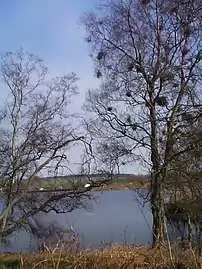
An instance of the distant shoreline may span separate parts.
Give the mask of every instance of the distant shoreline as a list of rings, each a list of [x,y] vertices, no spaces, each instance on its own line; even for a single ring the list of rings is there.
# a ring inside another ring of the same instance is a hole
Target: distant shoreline
[[[133,182],[131,184],[126,182],[126,184],[122,183],[124,184],[118,184],[114,183],[110,184],[106,184],[95,189],[98,190],[102,190],[106,191],[111,190],[128,190],[136,188],[147,188],[149,187],[149,183],[145,183]]]
[[[115,178],[107,182],[102,184],[98,187],[93,188],[93,190],[122,190],[126,189],[143,188],[148,188],[149,186],[148,176],[144,175],[143,175],[142,175],[120,174],[122,175],[115,175]],[[56,178],[50,180],[46,178],[41,178],[36,180],[34,186],[33,184],[33,188],[37,187],[46,189],[53,188],[61,188],[65,189],[71,187],[72,181],[72,180],[76,180],[80,177],[76,176],[71,178],[71,176],[67,176],[67,177]],[[81,179],[81,183],[82,183],[84,187],[86,183],[89,183],[88,178],[87,178],[83,180]],[[94,175],[95,179],[100,177],[98,176],[100,175]]]
[[[73,182],[78,182],[81,187],[87,185],[85,184],[90,184],[88,176],[76,175],[72,175],[74,176],[66,176],[54,178],[53,177],[45,178],[40,178],[36,177],[36,178],[30,186],[28,191],[42,191],[42,192],[54,190],[67,190],[72,188]],[[122,190],[138,188],[148,188],[150,185],[148,178],[148,176],[144,175],[119,174],[121,175],[115,175],[114,178],[105,183],[104,182],[98,187],[96,187],[92,188],[92,191],[97,191],[118,190]],[[97,179],[102,181],[102,177],[99,173],[94,175],[90,175],[91,178],[95,183]],[[104,181],[104,177],[103,175],[103,179]],[[23,184],[22,187],[23,189]]]

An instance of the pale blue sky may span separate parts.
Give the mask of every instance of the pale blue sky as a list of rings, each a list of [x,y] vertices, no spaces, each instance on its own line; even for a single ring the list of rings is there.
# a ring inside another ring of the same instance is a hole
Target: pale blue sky
[[[60,74],[68,72],[75,72],[80,79],[79,84],[82,99],[83,99],[85,90],[97,84],[97,80],[93,76],[92,63],[89,57],[89,53],[87,45],[85,42],[85,32],[79,18],[83,12],[90,10],[95,6],[97,0],[12,0],[0,0],[0,33],[1,37],[0,47],[0,51],[14,51],[22,47],[27,51],[36,54],[43,59],[53,73],[54,74]],[[81,103],[79,99],[77,106],[78,108]]]

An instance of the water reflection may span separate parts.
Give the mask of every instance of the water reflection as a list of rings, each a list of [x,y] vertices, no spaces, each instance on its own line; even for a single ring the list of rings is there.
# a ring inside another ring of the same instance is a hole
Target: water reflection
[[[108,243],[123,243],[140,245],[141,244],[150,244],[152,239],[152,215],[151,215],[149,203],[145,203],[145,200],[139,196],[140,189],[138,193],[130,190],[109,191],[99,192],[94,193],[96,197],[96,202],[89,202],[88,206],[88,210],[82,209],[77,209],[74,211],[67,214],[57,214],[53,212],[46,214],[38,213],[35,219],[36,223],[32,223],[33,228],[35,224],[40,225],[43,229],[48,231],[51,225],[59,230],[65,230],[70,227],[80,236],[80,247],[83,248],[100,246],[101,241],[103,244]],[[32,234],[21,230],[9,237],[8,244],[0,246],[0,251],[35,251],[38,247],[39,240]],[[180,223],[177,227],[177,223],[168,223],[169,236],[171,239],[181,236],[183,229],[184,237],[186,229],[187,228]],[[145,195],[145,189],[141,193]],[[53,230],[51,234],[53,236]]]

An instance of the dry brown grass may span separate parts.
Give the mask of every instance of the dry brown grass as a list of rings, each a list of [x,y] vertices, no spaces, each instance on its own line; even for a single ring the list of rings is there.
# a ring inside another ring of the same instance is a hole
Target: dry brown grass
[[[81,269],[79,268],[88,269],[103,269],[107,268],[116,269],[124,268],[131,269],[170,269],[174,268],[181,269],[201,269],[202,267],[200,258],[197,255],[193,250],[188,250],[184,251],[177,249],[172,249],[172,257],[170,257],[168,249],[164,248],[156,250],[146,247],[137,247],[115,246],[114,247],[107,249],[86,250],[75,254],[71,253],[65,253],[61,250],[56,253],[49,251],[35,255],[27,254],[22,255],[18,254],[1,254],[0,257],[1,264],[0,269],[9,268],[18,269],[16,268],[27,269],[46,269],[50,268],[59,269],[70,268]]]

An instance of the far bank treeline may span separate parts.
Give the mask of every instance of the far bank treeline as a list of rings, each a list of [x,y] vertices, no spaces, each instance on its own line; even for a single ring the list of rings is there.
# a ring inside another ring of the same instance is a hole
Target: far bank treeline
[[[37,177],[33,183],[30,187],[32,189],[49,189],[58,190],[71,188],[73,184],[79,184],[84,187],[85,185],[90,184],[97,181],[103,183],[98,186],[93,187],[92,190],[115,190],[128,189],[132,189],[140,187],[149,187],[149,175],[145,175],[137,174],[139,175],[127,174],[111,174],[110,177],[104,174],[105,173],[101,174],[94,174],[84,175],[80,174],[76,175],[71,175],[65,176],[65,175],[58,177]],[[109,179],[104,182],[105,177]],[[23,186],[25,183],[21,185]]]
[[[1,189],[5,202],[0,215],[0,238],[5,238],[21,227],[29,227],[28,219],[33,218],[39,212],[47,212],[65,213],[86,205],[87,201],[93,197],[91,190],[105,186],[130,188],[136,180],[129,179],[126,187],[121,179],[112,179],[112,175],[120,174],[124,166],[142,167],[149,176],[145,183],[150,191],[150,200],[153,219],[153,246],[162,245],[165,237],[164,217],[166,212],[165,198],[169,198],[172,203],[195,203],[201,200],[202,130],[202,94],[201,90],[202,70],[202,12],[200,0],[188,1],[137,1],[133,0],[119,1],[106,1],[100,4],[99,8],[82,15],[82,22],[86,30],[86,38],[93,63],[95,75],[100,82],[98,88],[89,90],[86,95],[81,114],[72,112],[71,102],[78,97],[77,76],[70,72],[62,76],[52,77],[47,67],[40,58],[21,49],[16,52],[1,53],[0,71],[7,97],[0,110],[0,167]],[[48,181],[39,180],[45,175],[55,179],[55,184],[63,185],[64,176],[72,172],[72,166],[90,182],[90,186],[86,189],[81,181],[71,180],[70,189],[56,192],[49,192],[39,197],[38,192],[31,192],[31,188],[44,188]],[[80,155],[79,163],[72,159],[72,150]],[[92,177],[92,174],[101,174],[99,179]],[[17,217],[13,215],[14,210],[21,212]]]
[[[97,182],[96,181],[102,182],[102,178],[106,178],[107,176],[103,174],[93,174],[85,175],[79,174],[75,175],[62,176],[53,178],[45,177],[39,177],[35,178],[35,180],[32,185],[30,185],[31,189],[39,188],[50,189],[60,189],[71,188],[72,184],[76,182],[83,186],[87,184],[91,184],[91,181]],[[124,189],[145,188],[149,191],[151,187],[150,182],[150,175],[140,174],[134,175],[136,174],[111,174],[109,179],[101,184],[97,187],[95,186],[92,190],[102,189],[103,190],[119,190]],[[175,195],[181,195],[181,198],[185,198],[185,193],[188,180],[193,182],[194,178],[196,182],[194,185],[199,184],[198,188],[199,190],[202,183],[202,175],[199,171],[194,173],[190,173],[188,179],[181,176],[176,172],[169,175],[169,176],[165,181],[165,187],[167,191],[167,194],[171,196],[175,194]],[[180,192],[177,194],[177,189]],[[193,197],[196,194],[192,193]],[[175,200],[176,204],[177,207],[177,200]],[[190,197],[188,193],[188,197]]]

